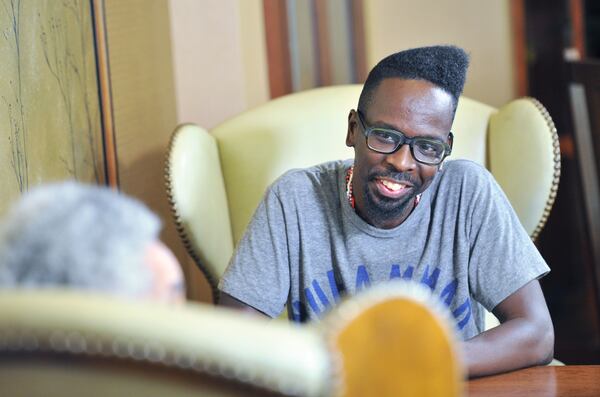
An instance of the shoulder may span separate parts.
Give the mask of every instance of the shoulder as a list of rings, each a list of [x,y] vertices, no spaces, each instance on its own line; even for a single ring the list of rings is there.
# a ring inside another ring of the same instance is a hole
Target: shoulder
[[[481,176],[485,177],[489,176],[489,172],[486,168],[479,164],[473,161],[464,159],[456,159],[447,161],[444,166],[444,173],[449,175],[453,177],[459,176],[476,177]]]
[[[440,172],[440,179],[445,182],[458,183],[459,181],[475,183],[491,183],[494,179],[491,173],[483,166],[470,160],[458,159],[456,160],[450,160],[446,162],[443,168]]]
[[[351,164],[351,162],[338,160],[324,163],[306,168],[296,169],[292,169],[286,172],[278,178],[271,186],[269,190],[273,191],[277,194],[310,190],[317,188],[321,189],[330,186],[336,188],[339,175],[345,171]]]
[[[447,194],[453,196],[471,197],[475,198],[491,194],[497,190],[497,184],[491,173],[483,166],[470,160],[453,160],[447,161],[438,176],[439,179],[437,188],[438,194]]]

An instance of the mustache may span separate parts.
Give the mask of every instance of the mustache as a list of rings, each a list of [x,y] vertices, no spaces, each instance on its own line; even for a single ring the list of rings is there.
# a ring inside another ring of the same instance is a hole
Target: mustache
[[[419,181],[412,175],[406,172],[400,172],[387,169],[389,170],[374,170],[368,173],[368,180],[372,181],[378,178],[386,178],[394,180],[401,183],[407,183],[411,185],[416,186],[420,185]]]

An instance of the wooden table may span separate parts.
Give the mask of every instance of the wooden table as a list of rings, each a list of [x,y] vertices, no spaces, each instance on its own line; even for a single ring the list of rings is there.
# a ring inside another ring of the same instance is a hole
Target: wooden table
[[[538,397],[571,396],[575,397],[600,396],[600,365],[574,365],[572,366],[547,366],[530,368],[509,373],[472,380],[467,385],[469,397],[517,396]]]

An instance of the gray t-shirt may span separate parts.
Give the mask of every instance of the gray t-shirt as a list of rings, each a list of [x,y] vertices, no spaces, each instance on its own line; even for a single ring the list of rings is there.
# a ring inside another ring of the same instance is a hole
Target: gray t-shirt
[[[411,279],[429,286],[449,308],[463,337],[467,339],[484,331],[484,313],[480,305],[490,310],[525,284],[548,273],[549,268],[526,233],[501,189],[486,169],[469,160],[448,161],[422,196],[419,204],[402,224],[392,229],[379,229],[368,224],[357,215],[348,202],[345,187],[345,175],[352,161],[330,162],[306,169],[289,171],[271,185],[257,209],[219,285],[221,290],[272,317],[278,316],[287,304],[290,318],[296,321],[316,320],[345,294],[352,294],[369,285],[397,278]]]

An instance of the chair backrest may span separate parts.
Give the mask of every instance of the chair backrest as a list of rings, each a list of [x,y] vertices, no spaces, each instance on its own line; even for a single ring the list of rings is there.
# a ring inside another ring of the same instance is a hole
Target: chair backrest
[[[198,126],[186,125],[178,127],[173,136],[167,166],[167,184],[180,232],[192,256],[212,280],[217,280],[226,267],[234,246],[241,236],[267,186],[286,170],[313,165],[326,161],[353,157],[353,151],[345,146],[349,110],[356,107],[362,85],[348,85],[314,89],[285,96],[243,113],[217,126],[207,134]],[[461,96],[452,130],[456,133],[452,158],[467,158],[486,166],[494,175],[510,200],[527,232],[535,239],[545,222],[555,197],[560,173],[560,156],[557,135],[551,118],[539,102],[530,98],[518,99],[498,109]]]
[[[0,395],[7,396],[187,396],[275,396],[292,395],[322,396],[331,386],[331,359],[323,339],[319,333],[283,322],[273,322],[263,318],[248,316],[210,305],[188,304],[177,307],[122,300],[105,296],[63,291],[0,291]]]
[[[463,369],[457,353],[456,338],[447,309],[421,285],[400,284],[381,287],[344,301],[327,315],[322,323],[299,326],[286,322],[274,322],[262,317],[241,315],[231,310],[193,303],[175,307],[121,300],[106,296],[64,291],[0,291],[0,396],[167,396],[171,397],[190,396],[394,396],[459,396],[462,388]],[[387,329],[399,329],[394,334]],[[398,353],[390,356],[390,349]]]

